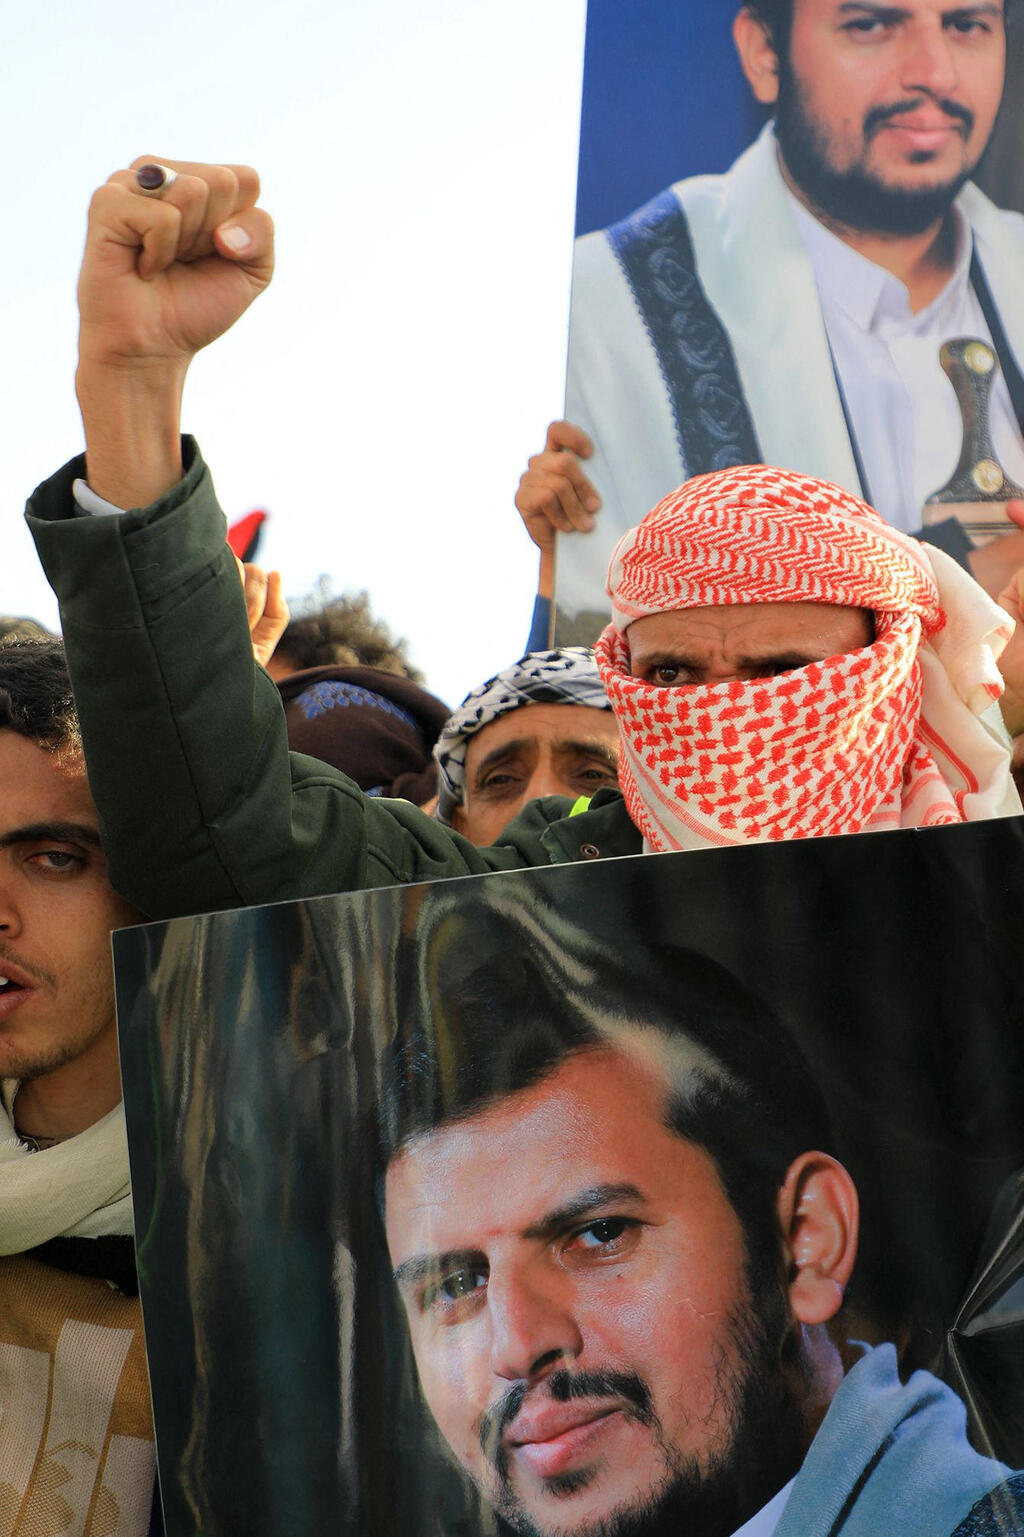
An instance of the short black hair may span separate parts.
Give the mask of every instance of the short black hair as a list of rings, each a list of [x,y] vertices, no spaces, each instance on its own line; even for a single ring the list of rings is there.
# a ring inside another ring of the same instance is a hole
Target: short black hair
[[[81,732],[63,647],[61,640],[12,638],[0,642],[0,729],[12,730],[45,750],[70,759],[82,754]]]
[[[833,1138],[823,1097],[794,1041],[774,1014],[721,965],[689,948],[628,942],[616,948],[597,942],[560,909],[545,902],[535,881],[529,887],[492,879],[485,887],[470,881],[471,891],[426,891],[415,926],[398,945],[394,978],[395,1036],[382,1064],[378,1114],[381,1170],[421,1135],[475,1114],[547,1077],[576,1051],[644,1049],[645,1038],[666,1062],[666,1122],[679,1136],[702,1148],[713,1161],[753,1252],[777,1246],[776,1198],[787,1170],[802,1151],[831,1151]]]
[[[776,53],[781,59],[787,56],[792,26],[794,0],[747,0],[741,9],[746,9],[765,27]]]

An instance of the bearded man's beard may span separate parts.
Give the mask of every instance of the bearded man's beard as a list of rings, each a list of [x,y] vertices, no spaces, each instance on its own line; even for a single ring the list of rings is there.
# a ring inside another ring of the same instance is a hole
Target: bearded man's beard
[[[505,1457],[494,1455],[500,1489],[492,1498],[506,1528],[521,1537],[695,1537],[728,1537],[758,1510],[798,1471],[808,1440],[801,1390],[806,1380],[781,1282],[763,1266],[748,1264],[749,1303],[730,1316],[731,1354],[719,1362],[716,1395],[727,1425],[726,1444],[713,1456],[702,1461],[683,1455],[669,1443],[646,1384],[637,1376],[626,1382],[622,1374],[609,1374],[608,1389],[627,1399],[633,1417],[649,1425],[665,1459],[665,1475],[661,1483],[594,1521],[539,1526],[521,1506]],[[548,1379],[547,1390],[557,1399],[591,1395],[572,1392],[574,1377],[600,1392],[596,1374],[560,1372]],[[570,1475],[551,1484],[552,1496],[566,1500],[590,1482]],[[509,1420],[519,1405],[509,1403]]]
[[[930,186],[907,188],[888,185],[864,164],[871,139],[885,121],[899,120],[900,112],[920,103],[905,102],[868,112],[864,127],[864,149],[861,159],[843,170],[833,165],[827,134],[808,112],[802,88],[786,61],[780,66],[779,88],[774,130],[784,161],[792,179],[809,203],[829,220],[852,230],[883,235],[909,236],[923,233],[946,217],[955,198],[975,168],[976,159],[954,177]],[[973,127],[974,115],[961,104],[941,98],[936,104],[963,128],[965,141]],[[927,155],[922,153],[918,163],[926,163]]]

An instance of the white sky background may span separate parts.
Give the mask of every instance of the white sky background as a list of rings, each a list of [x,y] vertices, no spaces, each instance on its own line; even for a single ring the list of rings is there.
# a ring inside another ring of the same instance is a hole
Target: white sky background
[[[9,533],[0,570],[0,609],[56,623],[56,608],[20,519],[27,491],[83,446],[73,389],[76,324],[74,289],[90,191],[139,153],[255,164],[278,229],[278,271],[268,294],[192,366],[184,424],[198,436],[230,521],[257,505],[272,512],[259,558],[281,569],[288,594],[302,594],[325,572],[338,590],[368,587],[374,608],[409,644],[432,689],[453,705],[478,681],[518,657],[526,645],[537,560],[511,503],[518,477],[562,407],[585,0],[293,0],[288,9],[259,0],[183,0],[144,6],[122,0],[58,0],[32,7],[5,5],[2,115],[8,154],[0,292],[2,330],[0,494]]]

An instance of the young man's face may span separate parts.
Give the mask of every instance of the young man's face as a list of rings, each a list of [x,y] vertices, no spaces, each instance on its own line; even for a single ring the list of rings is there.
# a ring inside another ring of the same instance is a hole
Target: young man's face
[[[763,1309],[752,1305],[743,1232],[710,1158],[664,1125],[664,1094],[650,1073],[616,1053],[594,1052],[571,1055],[549,1078],[481,1113],[418,1138],[391,1163],[386,1180],[386,1232],[426,1401],[456,1458],[518,1532],[569,1537],[657,1531],[728,1535],[792,1475],[802,1454],[800,1409],[780,1382],[779,1354],[789,1322],[779,1282]]]
[[[990,137],[1003,90],[1005,62],[1004,0],[971,0],[961,5],[945,0],[795,0],[788,57],[779,61],[776,127],[783,159],[795,186],[815,208],[849,228],[906,234],[926,229],[943,214],[976,165]]]
[[[109,938],[111,929],[136,921],[139,915],[111,889],[99,843],[97,816],[82,763],[62,768],[54,756],[9,729],[0,730],[0,977],[0,1076],[28,1080],[59,1074],[68,1097],[93,1093],[99,1080],[116,1082],[116,1046]]]

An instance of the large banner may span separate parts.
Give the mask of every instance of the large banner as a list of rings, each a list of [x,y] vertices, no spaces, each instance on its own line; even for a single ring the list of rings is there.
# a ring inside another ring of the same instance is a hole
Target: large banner
[[[556,629],[558,642],[592,639],[606,620],[605,567],[619,537],[687,476],[756,460],[819,476],[864,496],[889,522],[909,533],[956,516],[969,525],[1004,526],[1003,506],[1024,484],[1024,293],[1020,279],[1024,242],[1022,161],[1024,33],[1011,5],[1004,30],[1003,4],[958,9],[918,0],[899,7],[851,6],[828,0],[634,4],[591,0],[588,10],[566,417],[589,433],[595,450],[585,467],[604,503],[594,533],[559,538]]]
[[[119,1017],[140,1272],[168,1534],[381,1537],[514,1533],[546,1537],[682,1533],[729,1537],[758,1513],[777,1537],[1021,1533],[1024,1396],[1020,1378],[1024,1111],[1024,1020],[1019,971],[1024,839],[1019,821],[617,861],[397,888],[154,925],[115,936]]]

